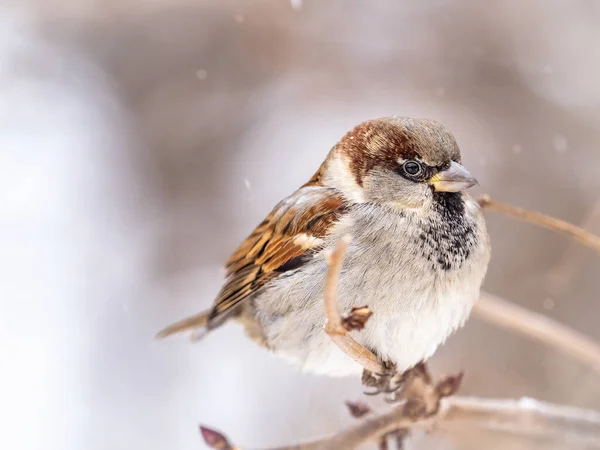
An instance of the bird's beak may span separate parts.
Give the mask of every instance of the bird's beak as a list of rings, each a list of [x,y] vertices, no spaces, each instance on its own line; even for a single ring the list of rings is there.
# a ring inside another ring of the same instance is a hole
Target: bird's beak
[[[476,179],[460,164],[452,161],[449,168],[436,174],[429,180],[429,184],[433,185],[435,190],[439,192],[459,192],[478,184]]]

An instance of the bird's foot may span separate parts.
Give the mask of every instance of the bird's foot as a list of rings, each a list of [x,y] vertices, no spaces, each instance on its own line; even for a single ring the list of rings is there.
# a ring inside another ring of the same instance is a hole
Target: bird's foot
[[[374,391],[364,393],[370,396],[382,394],[391,394],[398,393],[406,382],[418,378],[424,380],[427,384],[431,384],[431,377],[425,364],[421,362],[414,367],[404,372],[398,372],[396,368],[395,364],[387,362],[383,364],[385,370],[381,373],[373,373],[367,370],[363,370],[362,381],[363,385],[370,388],[374,388]],[[394,402],[393,398],[386,399]]]
[[[402,373],[398,372],[393,364],[384,364],[385,369],[383,373],[375,374],[365,370],[362,379],[363,385],[375,390],[364,394],[370,395],[385,394],[385,402],[399,404],[398,408],[402,408],[402,416],[415,422],[435,416],[439,411],[442,398],[453,395],[458,391],[463,377],[462,373],[445,377],[435,383],[425,363],[421,362],[414,367]],[[387,449],[389,442],[395,442],[398,449],[402,449],[404,441],[409,430],[405,428],[400,428],[389,432],[379,438],[379,449]],[[369,407],[362,403],[346,403],[353,417],[360,418],[367,414],[371,411]]]
[[[384,369],[383,373],[374,373],[364,369],[362,377],[362,385],[369,388],[374,388],[374,390],[369,392],[365,392],[366,395],[372,396],[382,394],[391,394],[398,390],[402,385],[404,374],[400,374],[397,370],[395,364],[387,362],[389,363],[383,363]]]
[[[363,385],[375,390],[364,393],[367,395],[375,395],[384,394],[386,402],[391,403],[404,402],[409,416],[429,416],[438,412],[440,399],[454,394],[459,389],[462,378],[462,374],[448,376],[435,383],[425,363],[421,362],[405,372],[398,372],[393,364],[388,363],[384,365],[386,369],[383,373],[375,374],[366,370],[363,372],[362,381]]]

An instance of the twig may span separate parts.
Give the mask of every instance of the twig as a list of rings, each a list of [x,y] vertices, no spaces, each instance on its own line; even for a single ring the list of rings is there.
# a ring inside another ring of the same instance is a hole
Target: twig
[[[347,236],[339,241],[335,248],[329,256],[328,260],[329,268],[326,274],[324,292],[324,301],[325,311],[327,319],[325,327],[325,331],[336,345],[345,353],[351,357],[364,368],[374,373],[381,373],[385,372],[385,368],[374,354],[356,341],[348,332],[339,313],[337,298],[337,288],[341,270],[341,266],[345,252],[351,239]],[[367,308],[360,308],[352,312],[358,313],[358,317],[352,317],[345,320],[347,324],[353,319],[363,323],[371,315]]]
[[[507,215],[515,217],[550,230],[566,234],[570,236],[582,244],[591,248],[600,254],[600,237],[577,226],[561,220],[540,213],[527,210],[493,200],[489,196],[485,195],[479,199],[480,206],[484,209],[498,212]]]
[[[471,397],[451,397],[444,400],[440,413],[440,419],[435,423],[439,428],[450,430],[460,428],[468,430],[475,426],[482,428],[501,431],[530,438],[538,438],[556,442],[563,441],[579,445],[587,445],[593,448],[600,448],[600,413],[595,411],[547,403],[528,398],[523,398],[516,400],[483,399]]]
[[[279,447],[270,450],[323,450],[354,449],[367,441],[399,428],[416,427],[428,430],[434,421],[437,428],[448,430],[472,430],[476,428],[498,430],[520,436],[566,442],[576,445],[586,445],[590,448],[600,448],[600,413],[594,411],[540,402],[532,399],[504,400],[463,397],[448,397],[443,400],[439,414],[434,418],[421,421],[416,424],[410,419],[405,417],[401,406],[395,408],[389,412],[364,421],[336,435],[299,445]]]
[[[483,294],[472,311],[476,316],[489,322],[514,331],[542,342],[563,352],[591,367],[600,374],[600,344],[580,333],[555,321],[548,317],[531,311],[489,294]],[[600,253],[600,237],[577,226],[549,216],[492,200],[489,196],[485,195],[479,199],[479,203],[483,209],[487,209],[518,218],[547,229],[566,234],[586,246]]]
[[[554,294],[564,294],[567,290],[580,271],[584,260],[583,253],[577,242],[572,242],[564,252],[556,266],[550,270],[547,279],[549,290]],[[589,230],[599,230],[600,224],[600,198],[598,198],[587,212],[585,217],[579,225],[581,228]]]
[[[568,327],[544,315],[530,311],[520,306],[487,293],[482,293],[479,300],[473,308],[473,314],[477,317],[488,322],[513,331],[541,342],[562,352],[593,368],[596,372],[600,373],[600,344],[579,332]]]

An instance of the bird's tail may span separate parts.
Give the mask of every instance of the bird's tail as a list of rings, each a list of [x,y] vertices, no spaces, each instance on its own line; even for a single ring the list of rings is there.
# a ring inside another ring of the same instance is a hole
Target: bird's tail
[[[205,335],[209,330],[209,318],[211,311],[209,310],[189,317],[175,323],[165,328],[156,335],[156,338],[163,338],[186,331],[192,331],[192,338],[195,340],[199,339]]]

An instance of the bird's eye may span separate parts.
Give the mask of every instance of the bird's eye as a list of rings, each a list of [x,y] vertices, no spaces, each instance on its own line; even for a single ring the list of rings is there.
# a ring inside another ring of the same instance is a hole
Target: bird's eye
[[[415,176],[421,173],[422,169],[421,164],[415,161],[408,161],[403,164],[403,167],[405,171],[408,175]]]

